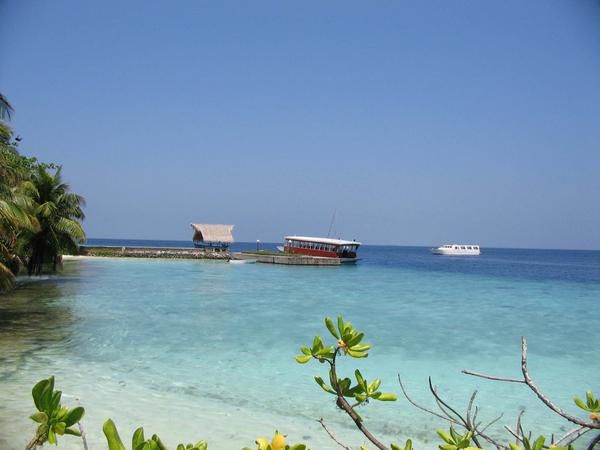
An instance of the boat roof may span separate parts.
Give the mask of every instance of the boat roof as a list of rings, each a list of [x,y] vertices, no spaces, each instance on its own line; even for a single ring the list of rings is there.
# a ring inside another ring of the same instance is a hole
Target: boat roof
[[[320,243],[338,245],[361,245],[361,242],[353,241],[337,239],[318,237],[296,236],[286,236],[285,239]]]

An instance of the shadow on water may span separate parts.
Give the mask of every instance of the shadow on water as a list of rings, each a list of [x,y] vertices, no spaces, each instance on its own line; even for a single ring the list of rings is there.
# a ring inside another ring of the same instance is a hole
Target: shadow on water
[[[47,348],[59,349],[63,347],[62,343],[70,341],[75,320],[71,300],[73,296],[75,286],[74,279],[58,276],[22,281],[16,290],[0,297],[0,380],[6,379],[17,373],[26,361],[34,359],[40,359],[39,352]]]

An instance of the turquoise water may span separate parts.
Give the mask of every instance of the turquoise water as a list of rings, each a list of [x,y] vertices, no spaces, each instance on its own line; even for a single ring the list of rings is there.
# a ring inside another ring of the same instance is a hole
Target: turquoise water
[[[494,432],[502,435],[502,424],[512,425],[520,409],[525,409],[525,426],[547,433],[571,428],[542,406],[524,386],[477,379],[460,373],[464,368],[511,377],[520,375],[520,335],[528,336],[531,375],[557,404],[577,415],[571,397],[592,389],[599,393],[600,252],[489,250],[478,258],[433,257],[423,248],[367,247],[361,250],[363,261],[351,267],[290,267],[266,265],[231,265],[220,262],[125,259],[87,259],[67,261],[61,276],[23,282],[21,289],[0,299],[0,390],[4,401],[0,403],[0,449],[23,448],[34,430],[26,417],[33,412],[30,390],[35,381],[54,373],[67,405],[79,402],[87,409],[84,425],[92,448],[104,448],[101,424],[109,416],[117,423],[125,441],[135,428],[142,424],[175,448],[176,440],[208,439],[212,449],[237,449],[251,445],[256,437],[271,435],[276,428],[288,434],[293,442],[305,441],[313,450],[338,448],[315,421],[322,416],[338,438],[356,448],[365,441],[311,377],[327,373],[319,364],[297,365],[293,358],[301,344],[308,343],[316,333],[326,337],[322,317],[341,313],[365,333],[374,347],[368,360],[342,360],[340,370],[350,375],[357,366],[367,378],[382,377],[384,391],[400,393],[396,375],[400,374],[415,399],[430,406],[434,404],[426,389],[429,375],[447,399],[464,410],[471,390],[478,388],[483,420],[505,413]],[[438,448],[434,430],[446,424],[415,409],[402,397],[398,402],[372,404],[360,409],[368,427],[386,442],[403,442],[409,436],[423,448]],[[82,448],[75,438],[64,438],[60,448]]]

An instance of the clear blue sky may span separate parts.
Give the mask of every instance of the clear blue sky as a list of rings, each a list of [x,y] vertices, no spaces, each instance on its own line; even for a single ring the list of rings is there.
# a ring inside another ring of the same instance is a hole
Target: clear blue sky
[[[64,176],[88,200],[86,230],[89,237],[191,239],[190,222],[235,223],[237,241],[278,241],[287,233],[326,235],[334,208],[338,210],[334,235],[374,244],[429,245],[454,241],[478,242],[485,246],[600,249],[600,2],[596,0],[483,1],[217,1],[0,1],[0,90],[14,105],[13,128],[23,137],[22,152],[64,164]]]

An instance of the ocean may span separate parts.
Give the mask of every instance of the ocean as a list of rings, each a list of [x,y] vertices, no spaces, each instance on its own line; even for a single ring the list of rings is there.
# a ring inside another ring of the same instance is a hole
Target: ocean
[[[385,443],[413,440],[417,449],[436,449],[439,442],[434,430],[448,427],[443,421],[416,409],[400,394],[399,375],[413,399],[435,410],[427,385],[429,376],[445,400],[463,412],[474,389],[478,391],[479,418],[485,422],[503,414],[490,433],[512,442],[503,425],[513,426],[522,409],[524,429],[539,433],[563,433],[573,427],[543,405],[525,385],[480,379],[461,374],[463,368],[508,377],[520,377],[520,336],[528,337],[530,374],[550,399],[572,414],[585,418],[572,401],[574,394],[583,397],[588,389],[600,396],[600,251],[483,249],[480,257],[440,257],[422,247],[364,246],[359,249],[360,263],[351,266],[309,267],[252,264],[232,265],[219,261],[96,258],[65,261],[63,272],[56,276],[20,280],[20,289],[0,298],[0,449],[22,449],[33,434],[31,388],[36,381],[54,374],[65,405],[81,404],[87,409],[83,423],[91,449],[106,448],[101,426],[111,416],[128,448],[133,430],[143,424],[147,434],[158,433],[171,449],[179,443],[208,439],[210,450],[252,448],[257,437],[271,437],[276,429],[288,435],[289,443],[305,442],[313,450],[339,449],[316,421],[322,417],[337,439],[354,448],[367,443],[348,417],[335,407],[334,397],[321,390],[313,380],[314,375],[327,376],[326,367],[315,362],[300,366],[294,359],[302,344],[310,344],[315,334],[331,340],[322,319],[340,314],[364,333],[372,348],[367,359],[341,358],[339,373],[351,377],[357,367],[367,379],[382,378],[382,391],[399,394],[398,402],[373,402],[359,409],[367,427]],[[189,246],[189,242],[90,240],[91,245]],[[76,437],[59,438],[59,448],[82,448]],[[256,248],[256,243],[236,244],[233,249]],[[260,243],[261,249],[274,249],[276,244]]]

